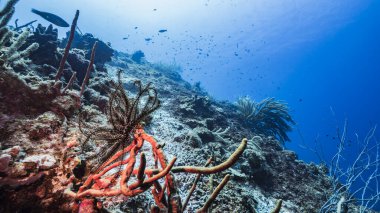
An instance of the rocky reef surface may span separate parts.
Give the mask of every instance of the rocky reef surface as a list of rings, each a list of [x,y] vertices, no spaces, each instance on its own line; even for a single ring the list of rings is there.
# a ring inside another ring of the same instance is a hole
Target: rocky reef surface
[[[39,48],[14,63],[1,66],[0,73],[0,212],[58,212],[69,212],[73,210],[70,197],[64,196],[74,167],[74,158],[86,159],[95,154],[104,144],[92,144],[92,148],[85,152],[81,150],[82,133],[79,128],[79,116],[91,126],[109,126],[105,113],[108,100],[109,87],[119,70],[123,70],[121,77],[127,92],[135,93],[134,80],[140,80],[145,86],[149,81],[155,87],[162,106],[146,120],[145,131],[151,135],[162,145],[168,159],[177,158],[176,165],[203,165],[209,157],[213,156],[213,165],[222,162],[232,154],[243,138],[248,138],[248,145],[242,156],[233,167],[215,175],[203,175],[188,205],[187,212],[194,212],[203,205],[209,195],[226,174],[231,174],[231,179],[215,200],[211,208],[213,212],[270,212],[274,207],[277,199],[283,199],[282,212],[317,212],[326,200],[331,189],[331,184],[325,167],[313,164],[307,164],[298,159],[295,153],[286,149],[273,137],[255,134],[243,121],[234,104],[215,100],[197,86],[187,83],[176,70],[161,64],[153,64],[129,54],[115,51],[108,45],[90,34],[76,35],[65,66],[62,81],[57,82],[53,80],[62,57],[67,39],[58,40],[56,28],[39,26],[28,37],[18,51],[22,51],[37,42]],[[132,198],[121,196],[100,198],[102,211],[148,212],[154,201],[148,189],[146,192]],[[175,175],[179,195],[185,198],[196,175],[179,173]],[[86,74],[86,67],[90,64],[91,48],[98,41],[95,60],[95,67],[82,98],[77,96]],[[67,84],[75,71],[77,79],[65,93],[61,88]],[[142,149],[149,153],[150,146],[145,144]],[[147,155],[147,161],[151,160],[152,156]]]

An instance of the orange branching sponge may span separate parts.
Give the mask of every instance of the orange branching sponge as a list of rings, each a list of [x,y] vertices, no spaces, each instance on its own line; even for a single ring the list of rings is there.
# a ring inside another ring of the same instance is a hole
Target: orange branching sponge
[[[182,212],[185,208],[182,208],[181,199],[175,185],[173,173],[212,174],[221,172],[233,166],[242,154],[247,145],[247,139],[243,139],[240,145],[232,155],[224,163],[210,167],[202,167],[186,166],[174,167],[176,156],[168,162],[162,148],[153,137],[145,133],[142,124],[147,117],[160,106],[160,102],[157,97],[157,93],[150,83],[143,87],[140,81],[134,82],[138,89],[135,97],[129,97],[121,81],[121,71],[118,72],[118,81],[111,84],[113,90],[109,97],[108,107],[106,113],[110,126],[109,128],[97,127],[90,127],[80,121],[79,128],[86,137],[82,144],[83,149],[90,140],[103,140],[107,141],[108,145],[106,149],[99,152],[98,159],[100,163],[92,166],[88,175],[84,180],[78,191],[74,192],[69,186],[65,193],[77,200],[81,201],[87,209],[89,206],[88,198],[106,197],[123,195],[126,197],[132,197],[150,190],[153,196],[156,206],[152,208],[152,211]],[[148,168],[145,153],[141,153],[141,149],[145,141],[151,145],[154,159],[154,168]],[[229,180],[229,175],[227,175],[200,211],[206,211],[213,201]],[[187,204],[190,194],[186,199]],[[102,206],[98,202],[96,206]],[[86,127],[86,131],[81,127]],[[95,207],[94,203],[91,207]]]
[[[132,143],[124,149],[117,152],[97,169],[94,173],[89,175],[77,192],[72,191],[68,188],[65,193],[76,199],[86,200],[85,204],[88,205],[87,198],[104,197],[123,195],[127,197],[132,197],[142,193],[153,187],[152,193],[157,206],[161,209],[171,209],[171,211],[181,212],[181,202],[176,200],[176,191],[174,183],[174,178],[170,172],[176,173],[179,172],[203,174],[211,174],[220,172],[229,168],[238,160],[247,145],[247,139],[243,139],[240,145],[234,153],[224,162],[218,165],[211,167],[196,167],[188,166],[174,167],[175,157],[167,164],[165,155],[161,148],[153,137],[145,133],[145,132],[140,124],[135,130]],[[160,164],[160,168],[150,169],[146,168],[146,160],[144,152],[140,154],[139,164],[138,168],[135,168],[136,159],[145,141],[151,144],[155,162]],[[208,208],[224,186],[228,182],[229,176],[228,174],[219,185],[205,205],[199,212],[203,212]],[[107,176],[107,173],[111,170],[120,166],[124,166],[121,171]],[[157,181],[164,178],[164,187]],[[123,159],[123,156],[128,155],[127,159]],[[115,186],[117,181],[119,182],[119,186]]]

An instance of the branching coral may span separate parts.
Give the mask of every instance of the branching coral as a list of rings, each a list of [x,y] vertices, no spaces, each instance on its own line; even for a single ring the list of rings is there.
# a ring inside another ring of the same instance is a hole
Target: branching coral
[[[117,83],[113,83],[113,87],[114,91],[110,94],[108,107],[107,116],[112,128],[95,128],[95,130],[90,132],[85,132],[83,128],[84,123],[81,123],[83,133],[87,135],[84,144],[88,143],[91,140],[106,140],[109,144],[108,148],[105,152],[104,156],[100,158],[100,164],[94,167],[77,192],[73,192],[69,187],[66,193],[72,197],[83,201],[81,205],[88,205],[87,198],[116,196],[121,195],[132,197],[142,193],[152,188],[152,194],[157,205],[154,209],[166,210],[169,212],[182,212],[181,200],[177,191],[172,173],[179,173],[212,174],[221,172],[233,166],[242,154],[247,145],[247,139],[243,140],[240,145],[230,157],[224,162],[218,165],[211,167],[202,167],[184,166],[174,167],[176,156],[168,163],[162,148],[153,137],[145,133],[142,124],[143,119],[153,112],[160,106],[155,89],[149,84],[143,87],[139,81],[135,83],[138,88],[137,95],[133,98],[128,97],[126,92],[123,87],[119,73]],[[154,168],[147,168],[145,153],[140,153],[143,145],[145,141],[151,145],[154,158]],[[212,202],[229,180],[229,175],[227,175],[216,189],[204,206],[199,212],[206,212]],[[140,155],[139,166],[135,168],[137,161],[138,155]]]
[[[71,25],[71,29],[63,55],[61,59],[55,79],[56,84],[60,84],[57,82],[60,80],[63,73],[65,64],[67,60],[71,46],[72,43],[74,38],[76,26],[77,26],[77,22],[79,17],[79,10],[77,10],[75,16]],[[91,54],[91,56],[89,64],[87,68],[86,75],[84,81],[82,82],[81,89],[78,97],[82,97],[83,93],[84,93],[85,87],[88,82],[90,75],[91,70],[93,69],[94,63],[95,53],[97,45],[97,42],[95,42],[92,49]],[[76,78],[76,72],[74,72],[71,77],[67,85],[61,92],[61,93],[65,93],[72,85],[74,81]]]
[[[33,43],[24,50],[19,52],[18,51],[25,42],[29,34],[29,30],[26,30],[13,39],[12,38],[14,37],[13,32],[9,30],[6,26],[11,18],[15,10],[14,7],[18,0],[9,0],[6,4],[4,8],[0,12],[0,45],[1,49],[0,54],[0,65],[10,64],[19,59],[29,56],[30,53],[38,49],[39,45],[37,43]]]
[[[166,158],[161,148],[154,138],[145,133],[140,125],[135,130],[134,138],[131,144],[124,149],[117,152],[97,169],[96,172],[91,174],[82,185],[77,193],[67,190],[67,194],[77,199],[82,199],[88,197],[106,197],[111,196],[124,195],[128,197],[132,197],[142,193],[153,187],[152,193],[157,206],[161,209],[176,209],[179,213],[181,209],[181,202],[176,200],[177,198],[172,196],[176,191],[173,177],[169,172],[177,173],[179,172],[203,174],[211,174],[220,172],[229,168],[238,160],[247,145],[247,140],[244,139],[234,153],[224,162],[216,166],[210,167],[196,167],[188,166],[174,167],[175,157],[171,160],[169,164],[166,163]],[[140,163],[137,169],[134,168],[136,161],[137,155],[143,145],[144,141],[150,142],[152,148],[156,167],[159,162],[161,169],[150,169],[146,168],[146,163],[145,154],[141,152],[140,159]],[[230,178],[228,174],[215,190],[205,204],[198,212],[206,212],[212,202],[220,192]],[[122,171],[106,176],[110,170],[125,165],[127,165]],[[114,187],[116,181],[120,174],[119,187]],[[158,180],[164,178],[164,186],[160,186]],[[124,154],[129,154],[128,158],[123,160]],[[130,185],[128,181],[135,179]],[[165,196],[165,189],[167,189],[167,193]]]
[[[291,131],[291,124],[295,124],[289,113],[289,110],[285,102],[275,100],[274,98],[269,98],[265,99],[258,103],[252,100],[248,97],[243,97],[238,99],[236,105],[240,114],[244,118],[248,125],[252,126],[254,132],[260,134],[274,136],[282,143],[290,140],[287,134],[288,131]]]
[[[27,38],[29,34],[29,29],[28,29],[19,34],[18,36],[9,47],[5,48],[2,50],[2,54],[0,58],[1,61],[6,61],[8,64],[13,62],[21,58],[23,58],[29,56],[31,52],[32,52],[38,49],[39,45],[38,43],[34,43],[29,46],[24,50],[22,51],[18,51],[23,44],[25,43]]]
[[[10,39],[11,35],[12,36],[10,32],[7,28],[6,26],[10,20],[15,11],[14,5],[19,1],[17,0],[9,0],[4,7],[0,12],[0,37],[2,42],[0,44],[3,45],[4,43],[5,42],[9,40],[4,40],[3,38],[7,37]],[[8,34],[8,36],[5,35]]]

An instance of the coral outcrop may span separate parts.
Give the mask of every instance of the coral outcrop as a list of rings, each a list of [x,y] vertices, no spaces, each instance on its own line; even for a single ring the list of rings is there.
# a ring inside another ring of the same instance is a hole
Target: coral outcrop
[[[36,51],[32,52],[29,57],[33,62],[35,64],[40,65],[44,65],[44,64],[53,66],[58,68],[59,60],[59,55],[57,50],[58,44],[58,30],[53,28],[53,26],[51,23],[48,27],[44,27],[39,23],[32,35],[28,37],[25,44],[21,48],[21,49],[25,48],[33,43],[38,43],[39,47]]]
[[[88,61],[90,59],[92,46],[93,46],[95,42],[98,42],[98,49],[97,54],[95,57],[94,63],[101,66],[103,64],[110,61],[114,53],[114,51],[110,46],[110,45],[93,36],[92,34],[88,33],[82,35],[77,32],[76,31],[72,45],[72,48],[83,50],[85,53],[85,57]],[[61,48],[65,47],[62,45],[64,44],[68,41],[65,39],[63,39],[60,46]]]

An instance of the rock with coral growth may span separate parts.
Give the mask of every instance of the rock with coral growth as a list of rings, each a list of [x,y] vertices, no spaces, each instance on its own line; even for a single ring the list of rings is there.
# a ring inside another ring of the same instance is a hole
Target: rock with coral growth
[[[58,30],[50,24],[48,27],[44,27],[39,23],[32,35],[28,37],[26,43],[20,49],[25,49],[33,43],[38,43],[40,48],[32,53],[30,56],[30,58],[34,63],[39,65],[48,64],[58,68],[59,62],[59,58],[57,53],[58,41]]]
[[[45,138],[54,133],[56,133],[57,129],[61,126],[61,120],[59,116],[54,113],[50,111],[49,111],[42,114],[32,121],[33,123],[30,128],[29,131],[29,138],[33,140],[39,140]]]
[[[11,159],[11,156],[8,154],[4,154],[0,156],[0,172],[5,172],[3,173],[7,172],[9,163]]]
[[[79,212],[93,213],[96,212],[94,205],[94,201],[91,199],[84,199],[81,203],[79,209],[78,213]]]
[[[21,150],[21,147],[19,146],[14,146],[5,150],[3,150],[3,153],[7,154],[13,157],[14,158],[18,156]]]
[[[56,160],[53,156],[45,154],[40,154],[42,155],[35,155],[26,157],[22,162],[26,163],[30,163],[31,162],[36,163],[38,168],[44,170],[52,168],[56,165]]]
[[[111,61],[114,51],[110,46],[110,44],[104,42],[95,37],[91,34],[90,33],[86,33],[82,35],[76,32],[75,33],[74,39],[71,46],[73,48],[81,49],[86,51],[86,59],[90,59],[91,51],[92,48],[95,42],[98,42],[98,46],[96,52],[95,58],[95,62],[94,62],[97,66],[101,64],[103,64],[109,61]],[[63,39],[60,45],[61,48],[64,48],[67,42],[67,38],[68,38],[69,32],[68,32],[66,38]]]

